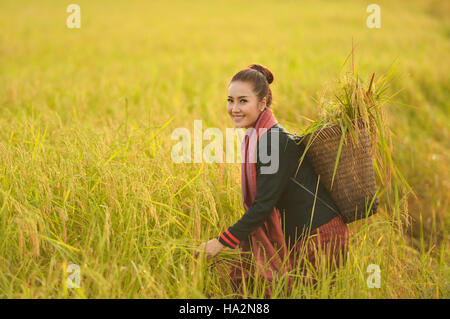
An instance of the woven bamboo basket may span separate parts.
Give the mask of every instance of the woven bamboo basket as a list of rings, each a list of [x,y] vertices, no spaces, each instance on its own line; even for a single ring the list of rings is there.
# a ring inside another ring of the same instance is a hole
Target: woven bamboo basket
[[[343,220],[347,223],[369,216],[377,212],[378,202],[378,198],[375,197],[376,193],[376,185],[372,160],[370,135],[368,130],[361,119],[358,119],[358,126],[357,145],[348,130],[342,147],[338,165],[332,185],[331,184],[336,159],[342,133],[341,129],[338,125],[324,128],[308,135],[303,139],[302,143],[306,146],[313,133],[313,137],[305,156],[311,164],[318,175],[320,175],[320,181],[327,190],[338,208]],[[355,120],[352,124],[355,126]]]

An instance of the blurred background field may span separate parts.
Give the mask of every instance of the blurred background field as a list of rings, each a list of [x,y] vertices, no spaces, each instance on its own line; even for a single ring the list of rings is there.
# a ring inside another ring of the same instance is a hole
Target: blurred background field
[[[262,63],[273,71],[274,114],[283,126],[295,133],[318,116],[317,101],[323,89],[334,84],[354,43],[359,74],[368,81],[373,71],[377,77],[392,68],[396,73],[390,89],[396,103],[386,105],[387,121],[394,134],[392,156],[417,196],[400,194],[395,199],[396,212],[389,211],[390,203],[381,204],[380,214],[363,223],[353,225],[352,247],[348,264],[338,275],[337,284],[331,288],[326,277],[315,290],[301,286],[293,293],[276,297],[301,298],[447,298],[449,290],[449,208],[450,10],[449,1],[376,1],[381,8],[381,29],[369,29],[366,25],[368,1],[76,1],[81,8],[81,29],[68,29],[66,25],[68,1],[17,1],[0,2],[0,297],[55,298],[175,298],[232,298],[231,291],[218,268],[192,258],[193,248],[220,233],[243,213],[240,192],[240,164],[176,164],[171,159],[171,132],[178,127],[187,127],[192,133],[194,120],[202,120],[203,127],[233,127],[226,110],[227,85],[233,74],[252,63]],[[381,268],[381,289],[369,289],[366,284],[368,264],[379,264]],[[77,263],[81,270],[81,288],[68,290],[66,266]],[[259,296],[249,290],[245,296]],[[225,259],[234,253],[225,250]]]

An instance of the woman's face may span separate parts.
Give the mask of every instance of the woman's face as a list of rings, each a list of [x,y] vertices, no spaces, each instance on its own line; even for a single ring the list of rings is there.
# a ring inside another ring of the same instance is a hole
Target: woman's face
[[[258,98],[254,92],[252,83],[239,81],[234,81],[230,83],[228,91],[228,99],[227,110],[233,121],[236,128],[248,128],[253,126],[261,112],[266,106],[266,98],[263,98],[262,101],[258,101]]]

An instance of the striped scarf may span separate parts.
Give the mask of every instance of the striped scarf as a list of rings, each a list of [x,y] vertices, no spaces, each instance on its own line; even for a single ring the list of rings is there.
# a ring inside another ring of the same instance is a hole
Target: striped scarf
[[[283,259],[287,254],[287,250],[281,224],[281,215],[278,209],[274,207],[270,215],[263,225],[252,232],[250,236],[251,240],[250,243],[242,240],[240,245],[243,251],[252,251],[260,274],[263,274],[266,280],[271,281],[275,273],[285,273],[282,265]],[[248,129],[245,134],[241,147],[242,164],[241,171],[241,182],[243,205],[246,212],[250,208],[257,194],[256,165],[256,156],[258,140],[265,132],[278,123],[273,114],[270,108],[266,108],[259,116],[253,128]]]

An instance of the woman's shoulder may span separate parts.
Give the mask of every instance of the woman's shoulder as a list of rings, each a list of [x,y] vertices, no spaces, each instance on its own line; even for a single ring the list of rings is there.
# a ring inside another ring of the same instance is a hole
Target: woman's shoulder
[[[263,147],[267,147],[270,149],[274,148],[274,147],[278,149],[280,153],[293,153],[298,154],[299,150],[301,150],[302,146],[300,143],[301,136],[296,135],[289,132],[281,125],[278,123],[273,126],[265,133],[261,137],[259,143],[259,148]]]
[[[287,131],[282,125],[278,123],[279,124],[273,125],[269,131],[269,135],[275,133],[279,136],[280,146],[284,146],[285,148],[289,148],[297,150],[302,147],[301,141],[302,141],[303,136],[294,134]]]
[[[277,167],[276,172],[280,172],[279,168],[284,172],[290,171],[297,167],[300,151],[299,146],[296,142],[296,135],[290,133],[283,127],[279,124],[278,124],[271,127],[266,133],[262,135],[259,141],[257,157],[257,168],[264,166],[272,166]]]

